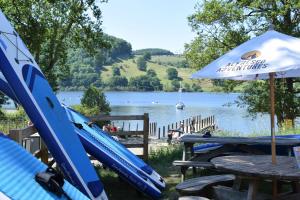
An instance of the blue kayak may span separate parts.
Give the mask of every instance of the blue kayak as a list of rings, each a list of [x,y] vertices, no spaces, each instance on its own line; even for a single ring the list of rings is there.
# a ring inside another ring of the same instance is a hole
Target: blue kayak
[[[114,151],[111,147],[101,136],[93,134],[89,131],[79,124],[74,124],[74,127],[87,153],[95,157],[99,161],[119,175],[122,179],[144,194],[154,199],[160,199],[162,192],[156,187],[145,173],[137,168],[136,167]]]
[[[193,147],[194,152],[205,151],[214,150],[219,148],[223,146],[222,144],[216,143],[203,143],[205,144],[200,144]],[[300,135],[298,134],[294,134],[292,135],[279,135],[274,137],[278,138],[293,139],[298,139],[300,142]],[[271,153],[269,152],[270,150],[269,145],[249,145],[252,146],[254,148],[261,150],[267,153]],[[277,146],[278,152],[276,152],[280,155],[284,155],[287,154],[288,150],[287,151],[286,147]],[[262,136],[262,138],[270,138],[270,136]]]
[[[140,169],[140,173],[143,174],[149,178],[153,183],[155,185],[160,189],[164,189],[165,187],[165,182],[161,176],[150,166],[148,165],[141,159],[130,151],[123,145],[117,141],[108,133],[100,129],[97,125],[93,124],[91,124],[89,119],[83,115],[72,109],[66,106],[64,106],[65,109],[68,114],[70,120],[74,123],[76,123],[82,125],[86,131],[88,131],[90,134],[95,136],[99,138],[104,143],[115,153],[131,164]]]
[[[40,172],[44,172],[48,167],[29,153],[18,144],[9,138],[0,133],[0,194],[2,193],[2,197],[0,195],[0,199],[3,199],[3,195],[4,196],[9,199],[18,200],[38,199],[43,200],[61,200],[66,199],[65,195],[60,197],[46,190],[35,181],[35,175]],[[64,182],[63,189],[71,199],[76,200],[88,200],[88,198],[77,189],[73,186],[67,181]]]

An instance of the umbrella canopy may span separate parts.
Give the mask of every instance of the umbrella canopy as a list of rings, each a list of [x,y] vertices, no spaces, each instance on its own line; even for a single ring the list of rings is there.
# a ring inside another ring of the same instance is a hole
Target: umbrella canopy
[[[276,76],[283,78],[288,77],[296,77],[300,76],[300,71],[298,71],[300,67],[300,39],[283,34],[273,30],[271,30],[246,42],[235,48],[209,64],[201,70],[193,74],[191,78],[229,79],[238,79],[236,77],[240,77],[239,80],[245,80],[258,79],[257,75],[262,74],[262,79],[266,79],[269,73],[274,72]],[[286,71],[293,70],[290,72]]]
[[[190,78],[197,79],[205,78],[216,79],[251,80],[266,79],[270,79],[270,104],[271,102],[270,111],[271,120],[272,150],[272,162],[276,164],[275,129],[274,116],[275,110],[274,101],[274,78],[300,77],[300,39],[277,32],[273,30],[270,30],[265,33],[246,42],[235,48],[206,66],[201,70],[193,74]]]

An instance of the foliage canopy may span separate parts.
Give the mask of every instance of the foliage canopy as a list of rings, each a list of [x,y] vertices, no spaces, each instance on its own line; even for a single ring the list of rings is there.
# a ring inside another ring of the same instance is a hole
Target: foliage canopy
[[[66,64],[68,56],[68,49],[82,47],[89,53],[95,53],[95,49],[98,48],[107,47],[108,45],[103,39],[103,35],[101,27],[101,11],[99,5],[99,1],[93,0],[85,0],[79,1],[67,0],[63,1],[33,0],[29,0],[25,1],[21,0],[0,0],[0,8],[3,11],[19,33],[41,67],[47,78],[52,86],[57,90],[57,78],[66,74],[68,74],[68,65]]]
[[[300,19],[299,15],[300,11],[300,2],[296,0],[274,0],[270,1],[256,0],[251,1],[247,0],[212,0],[210,1],[202,1],[196,5],[196,11],[188,19],[193,31],[197,32],[197,37],[189,44],[185,45],[185,54],[190,66],[199,69],[205,66],[228,51],[249,39],[266,31],[272,24],[277,31],[297,37],[300,37]],[[294,90],[297,79],[288,78],[284,80],[276,80],[276,83],[282,90],[276,90],[276,97],[277,109],[276,113],[279,124],[283,122],[280,120],[286,118],[294,120],[296,116],[300,114],[297,108],[299,106],[296,95],[299,91]],[[250,114],[258,112],[266,112],[269,106],[268,95],[260,91],[263,86],[259,83],[251,82],[249,87],[241,97],[238,105],[248,105]],[[241,82],[224,81],[231,84],[223,84],[226,86],[233,87]],[[264,83],[265,87],[268,85]]]

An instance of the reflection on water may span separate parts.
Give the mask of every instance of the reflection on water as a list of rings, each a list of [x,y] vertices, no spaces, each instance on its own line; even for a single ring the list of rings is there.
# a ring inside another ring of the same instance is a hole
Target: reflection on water
[[[258,115],[256,120],[246,116],[247,114],[246,110],[238,108],[234,106],[227,107],[223,104],[232,103],[237,99],[238,95],[233,93],[228,94],[224,93],[182,93],[182,100],[187,107],[183,110],[176,110],[175,105],[178,100],[178,93],[174,92],[105,92],[106,96],[112,108],[111,115],[128,115],[149,113],[150,118],[150,122],[157,122],[159,126],[165,125],[179,121],[192,116],[201,115],[203,118],[211,115],[215,115],[217,124],[220,129],[233,132],[250,133],[261,133],[259,132],[268,133],[269,127],[269,115]],[[61,92],[57,94],[59,100],[67,105],[79,104],[83,93],[81,92]],[[131,128],[136,128],[136,124],[132,123]],[[141,123],[137,126],[141,127]]]

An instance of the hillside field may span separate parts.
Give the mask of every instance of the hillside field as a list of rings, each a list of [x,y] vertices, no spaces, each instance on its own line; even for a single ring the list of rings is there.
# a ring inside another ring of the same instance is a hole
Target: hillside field
[[[183,56],[176,55],[168,56],[152,56],[150,61],[147,62],[147,70],[151,69],[155,71],[157,75],[164,87],[164,90],[168,90],[171,86],[171,80],[168,80],[167,73],[167,68],[175,68],[178,72],[178,76],[182,78],[182,85],[183,87],[187,84],[191,86],[195,84],[199,85],[204,91],[217,91],[218,89],[215,85],[214,87],[210,80],[192,80],[188,77],[197,70],[188,68],[175,67],[177,66],[175,65],[185,60]],[[129,81],[130,78],[147,74],[143,71],[140,71],[137,67],[136,61],[138,56],[129,59],[121,60],[113,65],[120,68],[121,75],[126,77]],[[112,76],[112,66],[104,66],[104,69],[101,74],[101,80],[106,83]]]

